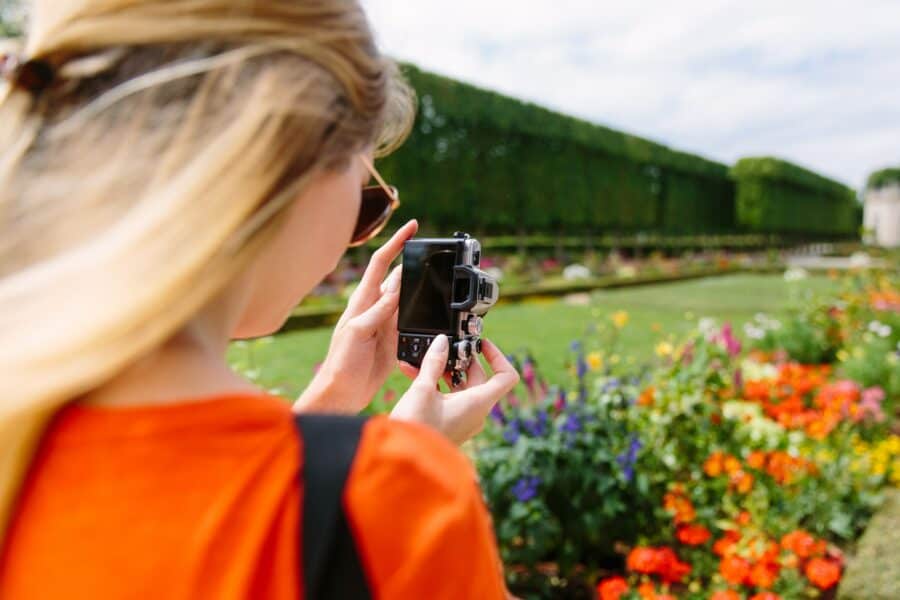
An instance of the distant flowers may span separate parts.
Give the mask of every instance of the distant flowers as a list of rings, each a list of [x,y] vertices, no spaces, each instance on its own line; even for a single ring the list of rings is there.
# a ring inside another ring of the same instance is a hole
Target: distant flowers
[[[537,496],[538,488],[541,482],[540,476],[522,476],[514,485],[511,491],[516,500],[523,503],[533,499]]]

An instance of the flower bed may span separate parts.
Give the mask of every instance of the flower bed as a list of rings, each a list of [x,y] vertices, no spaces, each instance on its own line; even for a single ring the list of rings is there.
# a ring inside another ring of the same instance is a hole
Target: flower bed
[[[572,380],[554,387],[543,381],[532,359],[519,357],[525,390],[506,399],[493,413],[494,424],[479,441],[475,454],[513,589],[526,597],[744,599],[832,597],[844,570],[847,554],[881,501],[884,488],[900,484],[900,437],[890,430],[900,391],[893,379],[900,357],[900,306],[896,276],[852,276],[843,295],[811,304],[777,327],[760,316],[748,350],[730,327],[702,320],[696,333],[679,345],[663,339],[657,347],[658,364],[627,368],[604,359],[614,353],[617,331],[628,323],[622,312],[592,339],[575,342],[569,350]],[[779,340],[794,340],[802,327],[816,343],[779,346]],[[811,355],[823,364],[807,364]]]

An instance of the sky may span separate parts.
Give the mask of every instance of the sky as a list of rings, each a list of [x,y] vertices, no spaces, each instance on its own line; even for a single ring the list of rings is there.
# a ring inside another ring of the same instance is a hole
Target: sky
[[[426,69],[578,117],[658,141],[674,148],[731,164],[742,156],[775,155],[860,189],[871,170],[900,164],[900,0],[813,1],[801,0],[687,0],[673,1],[493,0],[362,0],[384,52]]]

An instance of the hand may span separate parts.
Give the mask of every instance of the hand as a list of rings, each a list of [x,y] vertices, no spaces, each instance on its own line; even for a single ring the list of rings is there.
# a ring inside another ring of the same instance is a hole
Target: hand
[[[329,412],[355,414],[369,404],[396,364],[398,330],[397,326],[401,272],[399,266],[384,280],[391,263],[401,254],[405,242],[416,234],[419,224],[413,219],[398,230],[390,240],[374,253],[358,286],[348,301],[348,306],[337,323],[326,358],[310,385],[294,405],[296,411]]]
[[[460,444],[480,432],[491,409],[498,400],[509,392],[519,382],[519,375],[500,350],[488,340],[483,340],[483,353],[494,373],[489,379],[477,358],[473,360],[466,375],[466,381],[451,393],[443,394],[438,387],[448,358],[449,342],[446,336],[440,335],[434,339],[424,358],[420,371],[401,361],[399,369],[414,380],[410,388],[400,399],[391,413],[392,418],[427,424],[442,432],[453,442]]]

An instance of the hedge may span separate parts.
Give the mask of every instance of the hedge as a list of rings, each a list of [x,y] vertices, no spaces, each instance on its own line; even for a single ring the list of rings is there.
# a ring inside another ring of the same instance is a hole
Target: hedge
[[[877,189],[893,185],[900,185],[900,167],[896,167],[894,168],[887,168],[873,172],[869,177],[867,181],[867,189]]]
[[[383,171],[401,187],[405,202],[400,217],[420,216],[426,228],[441,230],[465,229],[489,233],[554,232],[581,233],[658,231],[696,233],[726,232],[733,228],[733,183],[729,179],[726,165],[674,150],[657,143],[557,113],[406,65],[405,73],[420,97],[421,110],[413,133],[405,146],[382,163]]]
[[[836,181],[821,176],[796,165],[771,157],[756,157],[740,159],[730,171],[736,182],[736,222],[744,230],[783,234],[852,235],[859,227],[858,207],[853,190]]]
[[[420,111],[411,137],[403,147],[380,165],[386,175],[400,187],[404,203],[399,212],[400,218],[418,217],[427,231],[467,230],[482,234],[552,233],[565,235],[616,233],[713,234],[742,232],[840,236],[854,235],[859,225],[848,187],[786,162],[770,158],[741,160],[734,168],[642,138],[588,122],[406,65],[403,70],[420,98]]]

